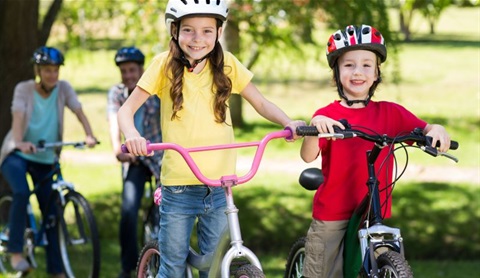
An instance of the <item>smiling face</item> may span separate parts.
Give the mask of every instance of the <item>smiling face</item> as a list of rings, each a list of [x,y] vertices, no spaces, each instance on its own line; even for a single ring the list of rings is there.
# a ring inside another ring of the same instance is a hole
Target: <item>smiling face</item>
[[[378,77],[377,57],[375,53],[367,50],[353,50],[345,53],[338,59],[338,63],[340,75],[340,81],[343,87],[343,91],[346,97],[350,100],[365,100],[368,96],[369,90]],[[346,102],[343,98],[341,102]]]
[[[217,35],[217,22],[215,18],[211,17],[188,17],[190,18],[185,18],[180,21],[180,29],[178,33],[178,44],[191,64],[198,60],[202,59],[214,49],[216,43],[222,32],[222,28],[220,27]]]
[[[57,83],[59,78],[59,70],[60,66],[56,65],[37,65],[36,68],[37,74],[40,78],[41,82],[46,89],[50,89],[54,87]]]
[[[130,92],[134,89],[143,72],[143,67],[137,63],[135,62],[124,62],[119,65],[119,67],[121,75],[122,83],[127,87]]]

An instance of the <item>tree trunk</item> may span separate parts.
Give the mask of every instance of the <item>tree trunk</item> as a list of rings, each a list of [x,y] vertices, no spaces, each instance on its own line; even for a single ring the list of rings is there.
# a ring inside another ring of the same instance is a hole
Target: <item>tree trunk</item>
[[[33,78],[33,68],[30,62],[31,56],[34,50],[38,45],[38,16],[39,0],[4,0],[0,2],[0,84],[2,84],[2,93],[0,97],[0,145],[11,126],[11,111],[10,109],[15,85],[20,81]],[[3,179],[0,179],[0,194],[4,194],[10,190]]]
[[[225,32],[223,33],[222,44],[225,48],[233,54],[237,56],[240,51],[240,42],[238,22],[229,20],[225,29]],[[242,97],[238,94],[232,94],[229,102],[232,121],[233,126],[237,128],[239,127],[243,127],[244,123],[242,115]]]

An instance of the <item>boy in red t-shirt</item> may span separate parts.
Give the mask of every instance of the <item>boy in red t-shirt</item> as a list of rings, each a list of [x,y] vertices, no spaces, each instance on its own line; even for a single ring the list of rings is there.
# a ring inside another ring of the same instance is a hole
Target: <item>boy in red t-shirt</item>
[[[360,125],[377,133],[392,136],[418,128],[422,128],[425,134],[433,138],[432,146],[440,142],[440,152],[448,151],[450,144],[450,138],[444,127],[440,125],[426,123],[400,105],[391,102],[371,100],[377,86],[381,81],[380,64],[386,60],[387,54],[384,39],[379,31],[369,25],[355,26],[351,25],[346,27],[345,31],[339,30],[332,34],[327,45],[327,57],[329,65],[333,71],[333,79],[336,84],[340,99],[316,111],[311,119],[310,126],[316,126],[320,133],[332,133],[334,126],[345,128],[338,120],[345,119],[352,125]],[[301,157],[306,162],[312,162],[321,154],[324,182],[316,192],[313,202],[313,220],[308,232],[305,248],[306,256],[303,273],[304,277],[314,278],[333,277],[343,277],[343,239],[349,219],[367,192],[366,181],[368,177],[365,155],[372,143],[356,138],[345,140],[330,140],[313,137],[305,137],[301,149]],[[386,158],[387,152],[383,151],[378,160],[379,165],[386,159],[383,169],[393,169],[393,157]],[[377,176],[381,184],[389,184],[392,180],[391,173],[382,170]],[[384,217],[390,217],[390,201],[384,211]],[[388,196],[388,190],[380,195],[382,204]]]

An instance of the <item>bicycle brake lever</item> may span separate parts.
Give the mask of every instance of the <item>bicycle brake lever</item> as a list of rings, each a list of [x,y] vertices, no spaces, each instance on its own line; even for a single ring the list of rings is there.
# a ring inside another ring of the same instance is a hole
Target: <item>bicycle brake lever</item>
[[[446,152],[438,152],[438,155],[443,156],[452,160],[457,163],[459,162],[459,159],[456,157]]]

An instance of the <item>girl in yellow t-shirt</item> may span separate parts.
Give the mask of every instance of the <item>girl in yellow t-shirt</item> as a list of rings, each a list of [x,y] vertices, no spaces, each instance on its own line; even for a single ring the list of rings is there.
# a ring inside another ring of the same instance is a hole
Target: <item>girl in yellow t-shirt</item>
[[[157,95],[161,100],[161,128],[163,132],[163,142],[170,142],[186,147],[226,144],[234,142],[234,136],[228,104],[228,99],[232,93],[238,93],[250,103],[261,116],[283,126],[290,126],[294,131],[296,126],[305,125],[304,121],[293,121],[280,109],[265,98],[251,82],[253,74],[240,63],[231,53],[223,51],[219,41],[228,13],[226,1],[202,1],[201,2],[169,0],[165,14],[167,29],[171,35],[170,50],[160,54],[155,58],[142,76],[132,94],[118,112],[119,125],[126,138],[125,144],[130,152],[136,155],[147,155],[146,141],[134,127],[133,116],[136,111],[150,95]],[[159,246],[161,254],[160,277],[184,277],[186,268],[186,259],[189,251],[190,235],[196,219],[198,219],[198,243],[201,254],[213,252],[227,220],[224,212],[226,204],[223,188],[207,186],[198,181],[179,154],[174,151],[165,151],[163,160],[161,176],[162,194]],[[232,149],[210,153],[193,153],[192,157],[207,177],[216,178],[234,173],[236,157]],[[206,277],[207,272],[201,272],[199,277]]]

